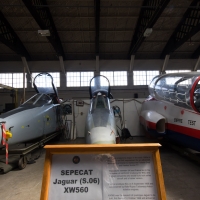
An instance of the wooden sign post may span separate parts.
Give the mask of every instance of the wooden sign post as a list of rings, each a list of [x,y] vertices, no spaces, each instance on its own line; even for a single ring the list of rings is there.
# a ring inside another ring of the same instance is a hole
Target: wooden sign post
[[[116,199],[131,200],[135,199],[136,200],[142,199],[149,200],[166,200],[166,196],[160,159],[159,148],[160,144],[156,143],[147,143],[143,144],[91,145],[45,145],[46,153],[41,194],[41,200],[54,200],[59,199],[80,200],[112,200]]]

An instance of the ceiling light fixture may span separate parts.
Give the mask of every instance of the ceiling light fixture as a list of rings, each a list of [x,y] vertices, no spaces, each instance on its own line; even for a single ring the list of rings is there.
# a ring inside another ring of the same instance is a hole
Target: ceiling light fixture
[[[151,34],[153,30],[152,28],[147,28],[144,33],[144,37],[149,37]]]
[[[50,31],[48,30],[38,30],[38,34],[42,36],[46,36],[44,37],[49,36],[50,36]]]
[[[193,46],[194,44],[191,39],[191,37],[189,41],[189,46]]]

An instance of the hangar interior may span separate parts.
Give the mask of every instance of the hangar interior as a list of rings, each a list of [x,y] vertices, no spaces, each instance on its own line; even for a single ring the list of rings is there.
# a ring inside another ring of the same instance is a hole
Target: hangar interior
[[[70,0],[9,0],[0,2],[0,84],[5,85],[0,88],[0,113],[7,111],[16,103],[19,105],[34,95],[35,91],[32,84],[35,77],[38,73],[45,72],[51,73],[56,82],[59,98],[66,100],[73,106],[73,114],[66,115],[70,124],[76,124],[76,128],[70,130],[68,138],[73,140],[65,140],[65,143],[83,143],[85,121],[89,107],[89,84],[92,76],[103,75],[109,79],[111,87],[111,92],[114,98],[111,102],[111,106],[120,106],[123,120],[134,139],[125,141],[126,143],[153,142],[150,138],[143,137],[146,133],[139,124],[139,113],[142,103],[149,96],[148,85],[154,76],[172,72],[183,72],[198,71],[200,67],[200,0]],[[200,171],[198,165],[179,156],[172,150],[164,147],[160,150],[166,189],[167,199],[172,200],[183,200],[198,199],[200,193],[197,187],[200,183],[198,175]],[[29,165],[22,171],[15,170],[0,176],[0,194],[6,199],[39,199],[41,184],[45,151],[41,150],[41,156],[35,164]],[[10,193],[5,186],[11,183],[13,189]],[[77,102],[84,102],[83,106],[77,105]],[[15,185],[21,179],[22,184]],[[17,98],[14,90],[17,89]],[[120,125],[119,118],[116,123]],[[140,140],[138,136],[142,136]]]

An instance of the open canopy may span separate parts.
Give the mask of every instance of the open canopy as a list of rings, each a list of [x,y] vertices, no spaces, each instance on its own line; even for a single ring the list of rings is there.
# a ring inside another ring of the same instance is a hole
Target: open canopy
[[[41,93],[45,94],[56,95],[54,96],[58,97],[58,94],[57,89],[54,84],[53,81],[53,77],[48,73],[41,73],[39,74],[34,78],[33,85],[37,93]]]
[[[102,93],[101,94],[106,96],[106,97],[110,98],[110,84],[108,79],[104,76],[100,75],[101,76],[96,76],[91,79],[90,84],[90,89],[89,87],[90,94],[90,98],[92,98],[98,95],[98,93]]]

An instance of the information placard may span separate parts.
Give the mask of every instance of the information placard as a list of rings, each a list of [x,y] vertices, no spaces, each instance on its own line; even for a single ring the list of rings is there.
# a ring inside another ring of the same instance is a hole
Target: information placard
[[[72,154],[70,155],[53,155],[52,160],[52,166],[50,179],[49,196],[49,200],[58,199],[75,199],[79,200],[82,199],[93,200],[94,198],[98,200],[102,200],[102,168],[95,160],[95,155],[84,155]]]
[[[149,200],[166,199],[166,197],[158,148],[160,144],[144,144],[144,146],[139,145],[121,145],[65,145],[60,148],[62,146],[46,146],[47,151],[46,156],[44,169],[43,182],[41,193],[41,199],[46,199],[53,200],[57,199],[82,200],[112,200],[116,199],[129,200],[136,199],[134,200],[144,199]]]

